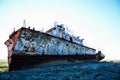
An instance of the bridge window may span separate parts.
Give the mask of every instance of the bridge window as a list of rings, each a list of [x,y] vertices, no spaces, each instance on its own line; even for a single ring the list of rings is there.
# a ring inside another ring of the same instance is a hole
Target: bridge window
[[[54,31],[56,28],[53,28]]]

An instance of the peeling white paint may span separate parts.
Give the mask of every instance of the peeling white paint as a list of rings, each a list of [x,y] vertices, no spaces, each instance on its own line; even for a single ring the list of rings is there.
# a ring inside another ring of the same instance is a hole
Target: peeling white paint
[[[22,30],[21,34],[17,41],[16,46],[15,44],[14,50],[20,52],[26,52],[28,54],[46,54],[59,55],[57,54],[62,55],[66,55],[71,54],[69,55],[78,54],[95,54],[95,49],[92,49],[88,47],[85,47],[82,45],[77,44],[66,40],[51,36],[44,33],[41,33],[34,31],[31,32],[30,30]]]

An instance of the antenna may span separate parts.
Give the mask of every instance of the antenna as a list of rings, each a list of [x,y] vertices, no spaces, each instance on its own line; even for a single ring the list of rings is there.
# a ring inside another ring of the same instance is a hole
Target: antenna
[[[54,22],[54,27],[56,27],[58,22]]]
[[[24,19],[22,27],[26,27],[26,21]]]
[[[13,28],[13,32],[15,32],[15,28]]]

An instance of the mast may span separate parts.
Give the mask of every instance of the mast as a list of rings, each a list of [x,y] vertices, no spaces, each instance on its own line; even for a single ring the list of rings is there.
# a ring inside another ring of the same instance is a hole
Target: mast
[[[24,19],[22,27],[26,27],[26,21]]]

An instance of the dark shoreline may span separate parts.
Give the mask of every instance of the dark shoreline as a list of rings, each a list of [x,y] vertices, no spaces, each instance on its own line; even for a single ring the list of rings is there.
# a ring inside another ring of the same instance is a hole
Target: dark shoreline
[[[72,62],[62,61],[58,61],[56,62],[45,63],[43,64],[37,65],[32,68],[25,69],[23,70],[19,70],[8,72],[0,72],[0,78],[1,80],[5,79],[3,80],[11,79],[9,80],[15,79],[19,80],[22,79],[27,80],[31,79],[34,80],[32,79],[42,80],[40,79],[45,80],[69,80],[67,79],[72,80],[77,80],[75,79],[80,80],[120,80],[120,62],[118,61],[102,61],[98,62],[94,61],[80,61]]]

